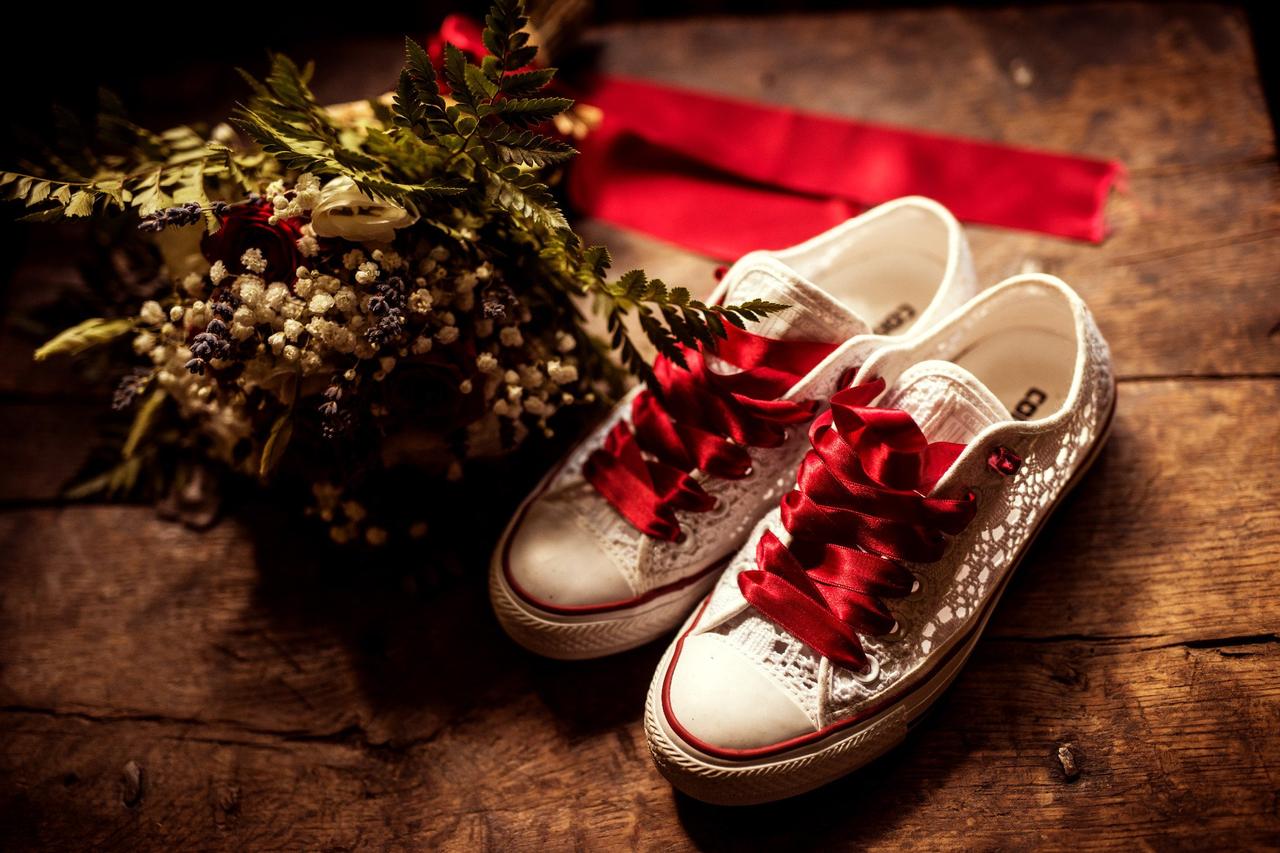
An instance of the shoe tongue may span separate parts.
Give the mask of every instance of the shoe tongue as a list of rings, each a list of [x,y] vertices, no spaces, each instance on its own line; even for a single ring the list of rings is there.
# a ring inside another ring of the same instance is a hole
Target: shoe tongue
[[[870,332],[869,325],[845,305],[767,252],[752,252],[740,259],[725,274],[725,304],[739,304],[754,299],[762,299],[787,305],[788,309],[764,317],[749,326],[751,333],[777,339],[807,340],[839,343],[851,337]]]
[[[917,363],[901,374],[880,405],[904,410],[913,417],[930,442],[967,443],[985,427],[1010,418],[1010,414],[997,397],[970,372],[952,362],[930,360]]]

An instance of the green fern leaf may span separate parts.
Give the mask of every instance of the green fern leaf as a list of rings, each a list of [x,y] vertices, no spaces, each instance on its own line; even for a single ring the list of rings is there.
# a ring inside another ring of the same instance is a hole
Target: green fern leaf
[[[508,98],[526,98],[534,95],[548,85],[557,73],[557,68],[546,68],[521,72],[507,73],[503,76],[500,85],[501,93]]]
[[[165,190],[166,175],[165,168],[161,167],[138,179],[134,187],[134,204],[138,209],[140,215],[146,216],[174,205],[173,199]],[[86,215],[91,211],[91,207],[82,214],[72,212],[77,202],[77,197],[82,194],[76,193],[67,209],[69,216]]]
[[[493,135],[486,135],[483,142],[493,158],[505,164],[527,165],[537,167],[543,167],[566,161],[576,155],[577,151],[562,141],[549,138],[528,130],[518,130],[501,125],[499,130]]]
[[[571,107],[574,103],[572,99],[557,97],[544,97],[501,100],[492,105],[491,112],[499,116],[510,125],[519,128],[530,127],[547,121]]]
[[[499,172],[483,169],[488,178],[488,198],[495,205],[550,230],[568,227],[568,223],[550,190],[533,175],[520,172],[512,167],[507,167]]]
[[[459,105],[467,107],[473,113],[477,104],[467,86],[466,71],[468,64],[464,54],[451,43],[445,43],[445,59],[443,69],[445,80],[451,91],[452,95]]]
[[[89,190],[79,190],[72,195],[63,212],[64,216],[75,218],[92,216],[94,196]]]
[[[498,93],[498,86],[493,80],[489,79],[479,67],[468,63],[464,69],[467,90],[471,96],[471,102],[477,104],[493,98]]]

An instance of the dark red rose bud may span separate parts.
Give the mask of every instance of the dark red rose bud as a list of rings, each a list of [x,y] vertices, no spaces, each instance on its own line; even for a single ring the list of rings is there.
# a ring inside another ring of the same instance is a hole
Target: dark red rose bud
[[[217,232],[203,236],[201,247],[205,258],[211,262],[221,261],[231,273],[251,272],[243,267],[241,257],[246,250],[253,248],[260,250],[266,262],[266,270],[260,274],[267,283],[281,281],[292,286],[302,258],[296,243],[301,238],[301,222],[296,219],[282,219],[271,225],[272,206],[265,198],[229,207],[221,216],[221,228]]]

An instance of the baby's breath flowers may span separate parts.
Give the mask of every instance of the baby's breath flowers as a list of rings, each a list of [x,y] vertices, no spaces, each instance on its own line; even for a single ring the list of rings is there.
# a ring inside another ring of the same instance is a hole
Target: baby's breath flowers
[[[153,370],[123,382],[116,399],[126,406],[151,382],[204,437],[211,455],[250,476],[264,474],[281,456],[270,444],[276,419],[289,416],[302,425],[313,421],[295,416],[301,406],[313,410],[319,436],[329,443],[422,428],[389,403],[406,393],[423,393],[422,376],[431,375],[429,428],[442,436],[436,458],[422,460],[447,477],[460,477],[467,457],[514,447],[535,429],[550,435],[550,420],[560,408],[588,399],[589,389],[573,352],[574,338],[557,325],[536,318],[506,282],[508,271],[488,258],[485,245],[428,227],[400,228],[392,242],[320,238],[310,217],[329,185],[305,172],[290,183],[276,179],[259,200],[227,209],[218,238],[205,240],[207,272],[183,283],[170,300],[144,302],[136,318],[135,351],[149,359]],[[336,541],[380,544],[388,531],[352,513],[350,501],[326,504],[322,513]],[[481,297],[495,289],[504,309],[495,313]],[[329,502],[328,490],[312,494]]]
[[[553,119],[572,104],[548,89],[553,69],[536,70],[520,0],[502,0],[487,18],[483,43],[493,54],[451,52],[447,69],[412,39],[394,97],[360,110],[326,109],[308,88],[308,73],[280,55],[227,125],[217,125],[207,136],[190,126],[145,132],[108,103],[98,127],[111,129],[111,139],[58,139],[64,153],[50,152],[29,161],[36,173],[0,171],[0,197],[17,197],[26,213],[41,218],[118,214],[134,218],[164,264],[156,295],[131,317],[86,318],[37,350],[37,358],[80,352],[129,335],[133,355],[146,365],[120,382],[113,401],[134,413],[119,466],[98,480],[138,484],[143,455],[155,462],[153,481],[167,477],[166,462],[208,461],[259,480],[304,484],[334,541],[372,544],[425,534],[424,518],[411,518],[397,529],[381,518],[376,482],[415,465],[415,484],[464,479],[467,460],[506,452],[528,438],[552,434],[563,411],[617,390],[624,375],[609,360],[610,351],[640,381],[658,381],[625,319],[637,319],[651,350],[673,357],[681,347],[712,346],[727,324],[739,326],[784,307],[756,299],[740,305],[708,305],[635,269],[610,281],[611,258],[604,247],[588,245],[569,227],[554,190],[558,170],[576,154],[568,140],[549,135]],[[608,340],[593,338],[584,308],[589,302],[604,320]]]

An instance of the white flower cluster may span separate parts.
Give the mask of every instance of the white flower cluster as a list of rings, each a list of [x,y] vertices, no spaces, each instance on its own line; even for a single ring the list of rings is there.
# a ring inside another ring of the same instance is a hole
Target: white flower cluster
[[[485,415],[468,427],[470,454],[494,452],[500,419],[507,419],[518,442],[532,425],[550,434],[547,419],[563,406],[592,398],[581,383],[573,336],[557,330],[530,331],[530,311],[518,306],[495,321],[479,310],[477,294],[497,273],[488,261],[476,262],[472,251],[418,244],[400,254],[385,243],[346,243],[351,248],[338,255],[322,254],[312,226],[304,223],[298,245],[303,261],[290,281],[266,281],[267,259],[255,247],[185,278],[173,305],[147,302],[138,314],[143,329],[134,340],[135,350],[156,365],[157,385],[175,400],[186,418],[199,421],[214,440],[216,454],[230,462],[238,442],[264,440],[253,432],[250,410],[263,392],[289,407],[302,397],[316,397],[332,383],[343,381],[344,393],[358,394],[363,383],[390,381],[399,363],[432,356],[437,348],[468,348],[443,357],[454,366],[474,362],[474,376],[458,379],[458,395],[482,394]],[[320,181],[305,174],[291,187],[276,181],[265,190],[278,218],[305,216],[320,196]],[[208,370],[191,370],[193,340],[204,353]],[[212,351],[197,338],[215,339]],[[245,271],[238,275],[228,270],[228,263]],[[246,466],[258,462],[252,452]]]
[[[276,181],[268,186],[265,195],[272,205],[273,213],[269,220],[273,225],[281,219],[294,218],[310,212],[319,202],[321,197],[321,187],[319,177],[309,174],[302,174],[290,192],[283,181]]]

